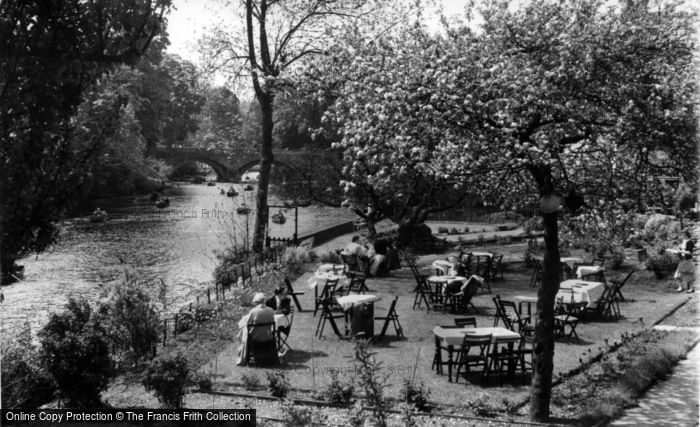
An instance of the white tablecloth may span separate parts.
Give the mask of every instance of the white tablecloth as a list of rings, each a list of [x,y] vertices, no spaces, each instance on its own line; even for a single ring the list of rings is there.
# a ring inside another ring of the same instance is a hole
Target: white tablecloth
[[[334,272],[339,275],[340,275],[344,272],[345,266],[344,264],[337,264],[327,263],[319,266],[316,271],[320,273],[323,273]]]
[[[477,257],[493,257],[493,253],[485,252],[471,252],[472,256]]]
[[[577,270],[576,275],[577,273],[577,278],[581,279],[584,275],[585,276],[593,274],[596,274],[600,272],[604,272],[606,268],[599,266],[580,266]]]
[[[453,263],[447,260],[435,260],[432,264],[432,269],[442,272],[443,275],[455,275],[456,273]]]
[[[573,302],[587,302],[588,306],[592,306],[600,297],[603,293],[604,289],[604,284],[600,282],[585,281],[577,280],[567,280],[560,283],[560,290],[556,297],[559,298],[561,297],[564,303],[570,303],[573,295]]]
[[[445,329],[437,325],[433,330],[433,333],[441,339],[445,345],[461,346],[464,338],[465,334],[492,334],[492,339],[494,343],[497,338],[511,338],[516,339],[521,337],[518,333],[502,327],[485,327],[473,328],[469,327],[463,328],[447,328]]]
[[[363,304],[372,303],[381,299],[378,295],[364,294],[353,294],[340,297],[336,299],[339,305],[346,311],[356,304]]]
[[[338,279],[341,281],[345,281],[348,276],[335,274],[335,273],[330,271],[326,272],[322,272],[317,270],[308,280],[308,288],[313,289],[317,287],[319,283],[323,283],[324,288],[327,280],[331,280]],[[340,281],[338,285],[341,285]]]

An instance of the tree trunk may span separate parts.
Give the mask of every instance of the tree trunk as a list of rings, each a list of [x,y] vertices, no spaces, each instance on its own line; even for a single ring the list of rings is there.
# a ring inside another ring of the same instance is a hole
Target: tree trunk
[[[365,219],[368,235],[368,237],[375,238],[377,233],[375,225],[375,221],[371,214]]]
[[[531,387],[530,406],[530,417],[532,421],[545,422],[549,419],[552,382],[554,346],[554,312],[556,295],[559,289],[560,279],[559,274],[560,256],[558,246],[558,225],[557,221],[558,213],[554,212],[542,214],[544,225],[544,239],[545,245],[542,284],[538,291],[534,347],[533,376]]]
[[[256,196],[256,214],[252,248],[254,252],[260,252],[264,249],[265,235],[268,219],[268,205],[267,201],[271,169],[273,158],[272,146],[273,122],[273,115],[272,96],[268,95],[258,95],[257,98],[261,108],[262,140],[260,150],[260,169],[257,193]]]

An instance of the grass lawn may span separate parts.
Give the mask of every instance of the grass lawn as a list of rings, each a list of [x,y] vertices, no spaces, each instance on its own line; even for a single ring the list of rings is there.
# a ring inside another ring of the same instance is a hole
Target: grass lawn
[[[502,385],[465,382],[462,378],[459,383],[448,382],[446,375],[438,375],[430,369],[435,346],[432,331],[437,324],[451,324],[458,315],[412,310],[414,280],[408,268],[401,268],[385,278],[368,278],[367,284],[373,294],[379,295],[382,299],[375,303],[375,316],[384,316],[394,295],[399,295],[397,309],[406,339],[396,341],[392,325],[382,343],[375,344],[376,358],[381,361],[387,384],[386,396],[399,400],[404,379],[413,379],[416,384],[423,383],[430,392],[429,399],[441,412],[475,416],[504,415],[511,412],[514,419],[523,419],[530,388],[520,379]],[[237,331],[236,322],[250,307],[240,307],[240,302],[225,304],[215,325],[182,337],[177,345],[166,347],[166,351],[184,351],[194,356],[196,366],[212,378],[215,390],[244,393],[243,376],[257,375],[262,385],[257,394],[266,394],[267,372],[284,372],[292,386],[291,397],[306,399],[322,396],[322,392],[332,379],[332,371],[338,371],[342,382],[353,382],[355,362],[352,342],[338,339],[328,328],[324,333],[325,340],[314,337],[318,316],[312,317],[313,290],[308,289],[308,279],[312,273],[308,272],[294,281],[295,290],[307,292],[300,298],[304,312],[295,314],[292,330],[288,343],[293,349],[279,369],[268,369],[235,366],[235,361],[239,344],[235,337]],[[620,305],[622,318],[615,322],[581,322],[577,329],[581,343],[557,341],[554,360],[555,376],[572,370],[591,358],[624,335],[649,327],[688,297],[674,292],[675,284],[668,280],[657,280],[635,262],[624,264],[621,270],[607,272],[608,279],[623,275],[632,268],[639,269],[622,290],[627,300]],[[476,315],[479,326],[493,326],[495,310],[492,299],[497,293],[505,300],[517,295],[535,295],[535,290],[529,286],[531,271],[520,262],[508,264],[504,280],[491,282],[492,294],[478,295],[473,301],[480,313]],[[113,405],[156,407],[158,402],[133,381],[125,381],[114,385],[104,397]],[[192,394],[186,398],[189,407],[224,407],[229,398]],[[517,261],[522,255],[520,244],[499,248],[487,248],[506,254],[503,258]],[[275,414],[277,405],[269,402],[249,400],[244,405],[257,407],[260,414],[271,411]],[[421,257],[417,263],[425,273],[429,273],[432,260],[445,258],[448,254]],[[195,344],[207,336],[210,342],[204,346]],[[379,332],[382,323],[375,322],[375,333]]]
[[[479,384],[449,383],[446,376],[439,376],[430,369],[434,351],[433,328],[439,324],[451,324],[455,315],[431,312],[427,314],[425,309],[412,310],[414,280],[409,270],[405,268],[392,272],[392,277],[368,279],[367,284],[371,291],[383,298],[375,304],[375,316],[384,315],[394,295],[399,295],[397,309],[406,339],[401,341],[394,340],[392,326],[384,341],[375,345],[377,359],[382,362],[389,385],[387,395],[398,398],[404,378],[411,378],[415,372],[415,383],[424,383],[430,391],[430,400],[444,406],[463,407],[466,403],[481,399],[487,393],[490,400],[517,403],[527,398],[528,387],[517,381],[513,385],[499,386],[486,386]],[[627,301],[621,304],[622,318],[616,322],[585,322],[577,328],[581,343],[557,342],[555,357],[555,374],[567,372],[579,365],[608,341],[617,341],[622,334],[636,331],[650,325],[687,297],[685,294],[676,294],[662,282],[657,282],[649,272],[639,270],[623,290]],[[341,379],[349,380],[355,364],[352,343],[337,338],[329,331],[324,333],[325,339],[319,340],[314,335],[318,317],[313,317],[311,312],[295,313],[292,333],[288,341],[294,351],[289,353],[282,369],[295,389],[312,393],[329,384],[332,368],[341,372]],[[483,294],[473,300],[479,312],[477,316],[479,326],[492,326],[494,318],[493,296],[498,293],[504,300],[516,295],[534,294],[534,289],[529,287],[530,270],[519,264],[513,264],[505,274],[506,280],[492,283],[493,294]],[[238,343],[232,344],[216,356],[206,369],[215,375],[217,385],[233,389],[237,388],[243,374],[257,373],[265,383],[266,369],[239,367],[234,364]],[[307,310],[312,307],[313,291],[306,288],[310,272],[294,282],[295,290],[308,290],[301,300],[302,306]],[[429,256],[420,258],[420,264],[427,273],[433,260],[445,256]],[[374,327],[377,332],[382,325],[378,321]]]

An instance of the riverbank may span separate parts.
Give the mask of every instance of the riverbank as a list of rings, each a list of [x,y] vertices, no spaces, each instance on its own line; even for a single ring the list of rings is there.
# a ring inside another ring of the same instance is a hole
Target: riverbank
[[[166,287],[166,305],[170,308],[177,308],[194,301],[202,294],[213,279],[212,273],[218,264],[217,252],[232,245],[245,243],[251,237],[253,218],[249,215],[239,215],[236,209],[245,203],[251,204],[252,192],[242,192],[242,185],[236,184],[241,194],[234,199],[221,194],[217,186],[186,184],[165,190],[164,196],[169,198],[170,206],[159,210],[148,196],[105,200],[100,206],[109,216],[103,223],[90,223],[89,211],[83,216],[69,219],[61,223],[59,241],[45,252],[18,261],[25,266],[25,280],[3,287],[4,301],[0,333],[4,338],[11,336],[28,322],[34,334],[46,323],[50,315],[64,306],[69,295],[96,301],[107,287],[121,279],[128,269],[144,289],[152,295],[159,295],[162,281]],[[312,206],[299,209],[298,228],[301,234],[352,219],[345,210]],[[288,218],[285,224],[272,224],[271,229],[276,235],[292,237],[295,222]]]

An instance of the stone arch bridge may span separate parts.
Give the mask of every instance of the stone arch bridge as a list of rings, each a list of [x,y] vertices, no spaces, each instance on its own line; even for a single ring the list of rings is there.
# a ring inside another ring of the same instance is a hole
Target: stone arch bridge
[[[214,150],[210,150],[194,147],[174,147],[158,146],[151,154],[155,157],[168,162],[176,169],[188,163],[199,162],[209,165],[217,173],[217,180],[222,181],[240,180],[242,174],[260,161],[259,149],[232,149],[225,153]],[[311,156],[318,156],[319,152],[273,149],[274,164],[292,169],[303,160],[307,163]]]

